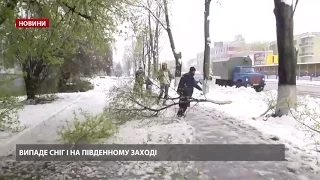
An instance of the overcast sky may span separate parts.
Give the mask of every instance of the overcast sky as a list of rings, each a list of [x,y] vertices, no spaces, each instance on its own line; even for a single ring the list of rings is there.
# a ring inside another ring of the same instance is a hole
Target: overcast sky
[[[273,5],[274,0],[221,0],[221,5],[214,2],[217,0],[212,0],[210,16],[210,33],[212,42],[219,41],[233,40],[235,35],[242,34],[247,42],[258,41],[271,41],[276,40],[276,29],[275,17],[273,13],[274,3]],[[172,14],[171,19],[174,40],[176,44],[177,50],[182,52],[183,60],[188,60],[196,57],[196,54],[204,50],[204,45],[204,0],[174,0],[171,9]],[[320,25],[319,21],[320,17],[320,0],[301,0],[297,8],[294,19],[294,33],[296,34],[313,31],[320,31]],[[171,51],[169,42],[166,35],[162,43],[162,50],[160,56],[160,61],[173,60],[173,56]],[[117,61],[122,60],[124,41],[119,39],[117,46],[118,50],[115,59]]]

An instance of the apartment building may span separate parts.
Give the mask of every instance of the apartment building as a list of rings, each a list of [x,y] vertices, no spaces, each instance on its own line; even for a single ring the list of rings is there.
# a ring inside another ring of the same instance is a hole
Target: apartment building
[[[298,51],[298,63],[307,63],[320,62],[320,32],[306,32],[308,33],[299,34],[294,36],[294,44]],[[277,41],[270,42],[269,49],[269,50],[273,51],[273,52],[276,56],[278,53],[277,45]]]
[[[238,47],[239,47],[245,44],[244,40],[243,40],[242,36],[238,37],[237,35],[235,41],[230,42],[224,41],[226,42],[214,42],[214,46],[210,49],[210,61],[219,61],[229,59],[229,58],[234,56],[238,51]],[[196,59],[197,65],[196,67],[201,73],[203,70],[204,52],[203,52],[196,54]]]

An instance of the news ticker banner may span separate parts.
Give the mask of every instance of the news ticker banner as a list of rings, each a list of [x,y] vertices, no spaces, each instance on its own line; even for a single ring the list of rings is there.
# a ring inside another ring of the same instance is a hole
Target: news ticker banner
[[[244,145],[238,144],[203,144],[199,145],[183,144],[160,144],[143,144],[139,145],[135,144],[130,145],[126,144],[121,145],[117,144],[94,144],[86,145],[80,144],[75,146],[66,144],[18,144],[16,147],[16,160],[19,161],[285,161],[285,145],[277,144],[272,145],[268,144],[248,144]]]

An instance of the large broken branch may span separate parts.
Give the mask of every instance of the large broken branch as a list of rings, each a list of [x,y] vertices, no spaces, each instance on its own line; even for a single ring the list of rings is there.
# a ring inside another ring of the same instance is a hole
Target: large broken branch
[[[152,108],[148,107],[137,101],[133,99],[131,99],[132,101],[133,102],[142,107],[142,109],[138,109],[142,111],[143,110],[147,110],[155,112],[159,112],[169,108],[176,105],[181,104],[178,102],[173,103],[161,108],[157,109]],[[193,99],[195,98],[191,99],[187,101],[181,102],[183,103],[198,102],[196,103],[203,102],[208,102],[220,105],[223,105],[233,103],[230,101],[219,101],[204,99]]]

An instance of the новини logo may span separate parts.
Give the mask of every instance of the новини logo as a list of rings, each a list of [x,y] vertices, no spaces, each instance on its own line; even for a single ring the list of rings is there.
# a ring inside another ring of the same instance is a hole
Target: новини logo
[[[48,28],[50,24],[49,18],[17,18],[15,22],[16,29],[17,28]]]

